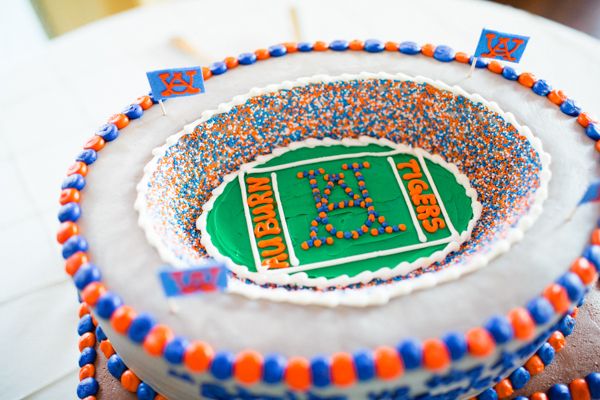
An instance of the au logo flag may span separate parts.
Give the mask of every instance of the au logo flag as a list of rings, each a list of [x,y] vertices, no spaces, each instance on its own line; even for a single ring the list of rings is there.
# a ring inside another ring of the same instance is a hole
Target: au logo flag
[[[474,56],[475,58],[489,58],[502,60],[517,63],[519,62],[524,52],[529,39],[529,37],[490,30],[483,28]]]
[[[181,68],[161,70],[147,72],[148,80],[150,84],[153,97],[158,100],[174,97],[187,96],[199,94],[205,92],[204,83],[201,67],[192,67],[188,68]]]
[[[175,269],[169,266],[164,267],[159,273],[159,277],[163,287],[166,296],[169,297],[184,295],[199,292],[210,292],[221,291],[227,287],[227,268],[221,264],[213,263],[209,264],[185,269]]]
[[[586,191],[579,202],[578,205],[580,205],[591,202],[596,202],[600,201],[600,180],[594,182],[589,185]]]

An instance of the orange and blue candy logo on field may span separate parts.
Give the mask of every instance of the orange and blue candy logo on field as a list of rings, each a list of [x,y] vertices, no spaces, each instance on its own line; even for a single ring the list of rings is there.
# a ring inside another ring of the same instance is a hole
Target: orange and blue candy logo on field
[[[174,97],[189,96],[199,94],[205,92],[204,81],[201,67],[192,67],[188,68],[181,68],[152,71],[146,73],[151,87],[153,97],[158,100]]]
[[[475,52],[474,57],[481,58],[489,58],[502,60],[517,63],[519,62],[524,52],[529,39],[529,37],[495,31],[493,30],[483,29]]]
[[[169,297],[185,295],[200,292],[212,292],[224,290],[227,286],[227,270],[223,264],[213,262],[206,265],[191,267],[184,269],[177,269],[167,266],[159,271],[159,278],[161,282],[166,296]]]

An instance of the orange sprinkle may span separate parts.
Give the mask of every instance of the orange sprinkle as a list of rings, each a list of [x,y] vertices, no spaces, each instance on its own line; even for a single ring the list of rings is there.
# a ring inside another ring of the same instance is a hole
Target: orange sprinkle
[[[297,174],[297,178],[300,179],[302,179],[304,177],[302,172],[298,172]]]
[[[553,306],[556,312],[561,313],[565,312],[569,309],[570,305],[570,301],[567,293],[565,288],[555,283],[553,283],[544,289],[543,296],[547,298]]]
[[[129,124],[129,119],[125,114],[119,113],[120,114],[115,114],[111,116],[108,120],[108,123],[111,123],[117,126],[118,129],[121,129],[125,127]]]
[[[160,356],[163,352],[166,345],[169,341],[173,339],[174,335],[171,329],[164,325],[158,324],[152,328],[144,340],[143,344],[143,348],[151,355],[156,356]]]
[[[92,149],[96,151],[99,151],[103,149],[105,145],[105,141],[101,136],[95,135],[94,135],[84,144],[83,148],[87,150],[88,149]]]
[[[79,337],[78,346],[80,353],[84,348],[88,347],[92,347],[95,345],[96,339],[95,334],[91,332],[87,332],[85,333]]]
[[[511,383],[509,379],[505,378],[495,385],[495,389],[497,393],[499,398],[502,399],[506,398],[510,396],[514,393],[514,390]]]
[[[72,276],[74,275],[82,264],[89,262],[89,259],[86,253],[80,251],[75,253],[68,258],[65,263],[65,269],[68,274]]]
[[[332,355],[331,362],[331,375],[332,381],[335,385],[340,386],[348,386],[353,384],[356,380],[356,372],[354,368],[354,364],[353,359],[351,355],[347,353],[336,353]]]
[[[587,382],[583,378],[579,378],[572,381],[569,385],[572,400],[590,400],[591,396]]]
[[[385,43],[385,50],[388,51],[398,51],[399,47],[399,45],[397,42],[389,41]]]
[[[82,299],[88,304],[92,306],[96,305],[100,297],[106,292],[106,288],[102,283],[98,282],[92,282],[86,286],[81,293]]]
[[[529,339],[533,336],[535,329],[535,324],[531,316],[527,310],[523,308],[515,308],[508,313],[508,318],[513,328],[515,335],[517,339],[525,340]]]
[[[404,224],[399,224],[398,227],[400,231],[406,231],[406,225]]]
[[[521,73],[518,78],[518,82],[523,86],[531,88],[534,84],[536,80],[535,76],[531,73],[525,72],[526,73]]]
[[[304,250],[308,250],[309,247],[307,242],[303,242],[301,245],[301,248]]]
[[[595,122],[594,119],[585,112],[583,112],[578,116],[577,120],[580,125],[584,128],[586,128],[588,127],[590,123]]]
[[[113,329],[117,332],[122,334],[126,334],[133,320],[137,314],[131,306],[124,305],[115,310],[110,319],[110,323]]]
[[[139,378],[130,370],[125,370],[121,376],[120,380],[123,387],[128,391],[134,393],[136,392],[139,385],[141,383]]]
[[[224,60],[225,63],[228,69],[232,69],[238,66],[239,64],[238,59],[235,57],[226,57]]]
[[[212,348],[207,344],[203,342],[199,341],[193,341],[188,347],[184,355],[184,364],[191,370],[195,372],[204,372],[208,367],[214,356],[214,352]]]
[[[488,331],[483,328],[478,327],[470,330],[466,333],[466,338],[469,352],[473,355],[477,357],[481,357],[489,355],[495,348],[495,344],[494,340]]]
[[[561,90],[552,90],[547,96],[549,100],[553,103],[557,105],[561,105],[567,98],[566,94]]]
[[[76,161],[75,163],[70,166],[67,170],[67,175],[69,176],[75,174],[79,174],[83,176],[86,176],[88,171],[88,165],[80,161]]]
[[[247,384],[253,384],[260,380],[262,373],[262,368],[263,360],[261,354],[255,351],[247,350],[239,353],[236,358],[234,366],[234,376],[241,382]]]
[[[448,366],[450,362],[450,356],[448,350],[446,346],[441,340],[437,339],[431,339],[423,341],[423,363],[426,368],[432,370],[440,370]]]
[[[429,57],[433,57],[433,55],[435,51],[435,45],[428,43],[426,44],[424,44],[421,49],[422,54]]]
[[[495,60],[493,60],[488,64],[487,68],[492,72],[497,73],[495,74],[500,74],[502,73],[504,68],[502,64],[499,62]]]
[[[525,367],[527,370],[531,375],[532,376],[536,375],[540,373],[545,369],[544,365],[542,361],[538,355],[534,355],[525,363]]]
[[[328,50],[328,45],[326,42],[322,41],[316,41],[313,46],[313,50],[316,51],[324,51]]]
[[[368,161],[364,161],[363,163],[363,167],[366,168],[370,168],[370,163]]]
[[[344,237],[344,233],[341,231],[337,231],[336,233],[336,237],[340,239],[342,239]]]
[[[311,384],[311,377],[309,361],[302,357],[294,357],[289,359],[284,375],[285,382],[293,389],[303,391],[307,390]]]
[[[378,229],[374,228],[370,230],[370,232],[372,236],[378,236],[379,234],[379,233]]]
[[[363,41],[359,40],[353,40],[349,42],[349,48],[350,50],[359,51],[364,49],[364,45]]]
[[[101,351],[107,359],[111,357],[115,352],[115,351],[110,341],[111,340],[106,339],[108,340],[101,341],[99,345],[99,347]]]
[[[316,247],[320,247],[322,245],[322,241],[319,239],[318,239],[314,241],[314,246]]]
[[[393,232],[393,228],[391,226],[387,226],[385,229],[386,234],[387,233],[391,233]]]
[[[212,73],[210,69],[211,68],[206,67],[202,67],[202,71],[203,79],[206,80],[210,79],[212,77]]]
[[[377,376],[381,379],[387,380],[395,378],[403,373],[403,366],[402,361],[394,348],[383,346],[375,349],[374,352],[374,358]]]
[[[579,257],[572,263],[571,267],[571,271],[577,275],[585,285],[589,285],[593,283],[597,277],[597,273],[594,266],[584,257]]]
[[[57,233],[56,238],[58,243],[62,244],[66,241],[71,237],[79,233],[79,229],[78,225],[71,221],[66,221],[61,224]]]
[[[79,202],[80,200],[80,194],[79,190],[72,188],[66,188],[68,189],[63,189],[60,194],[59,201],[60,204],[63,205],[72,202]]]
[[[332,245],[334,242],[333,238],[332,237],[328,237],[326,240],[326,242],[328,245]]]
[[[79,379],[80,381],[86,378],[94,377],[95,373],[95,369],[94,364],[87,364],[80,368],[79,375]]]
[[[469,64],[470,58],[470,57],[467,53],[463,52],[457,52],[455,55],[455,60],[460,63]]]

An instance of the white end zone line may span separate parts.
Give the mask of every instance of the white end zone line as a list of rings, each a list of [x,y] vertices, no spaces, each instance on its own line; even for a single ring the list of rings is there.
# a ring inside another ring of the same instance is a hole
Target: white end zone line
[[[299,261],[295,254],[292,243],[284,213],[283,206],[281,202],[278,186],[277,177],[275,172],[271,172],[271,177],[273,190],[277,204],[281,225],[283,229],[286,242],[290,259],[291,266],[297,267],[299,265]]]
[[[418,237],[421,242],[427,242],[427,237],[423,232],[420,224],[417,218],[414,210],[412,206],[412,202],[408,195],[406,190],[397,170],[396,165],[392,157],[386,157],[392,169],[393,173],[400,188],[404,198],[410,214],[413,224],[417,231]]]
[[[240,171],[240,173],[238,176],[241,190],[243,207],[251,244],[252,251],[255,263],[255,267],[258,272],[261,272],[265,270],[262,265],[257,246],[253,228],[252,223],[252,219],[247,201],[246,186],[244,180],[244,171]]]

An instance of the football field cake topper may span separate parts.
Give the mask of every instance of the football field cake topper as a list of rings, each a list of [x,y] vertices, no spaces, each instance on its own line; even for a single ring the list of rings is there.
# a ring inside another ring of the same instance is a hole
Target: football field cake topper
[[[476,196],[467,179],[454,166],[423,150],[395,144],[385,140],[367,140],[347,139],[342,141],[326,140],[311,140],[276,150],[271,155],[242,166],[238,173],[227,176],[222,185],[215,190],[198,222],[207,251],[213,256],[228,262],[229,266],[245,267],[249,272],[263,275],[262,280],[269,281],[268,274],[290,274],[305,273],[309,279],[348,277],[352,279],[367,271],[371,273],[394,270],[394,275],[405,274],[421,266],[440,261],[467,240],[478,214]]]

